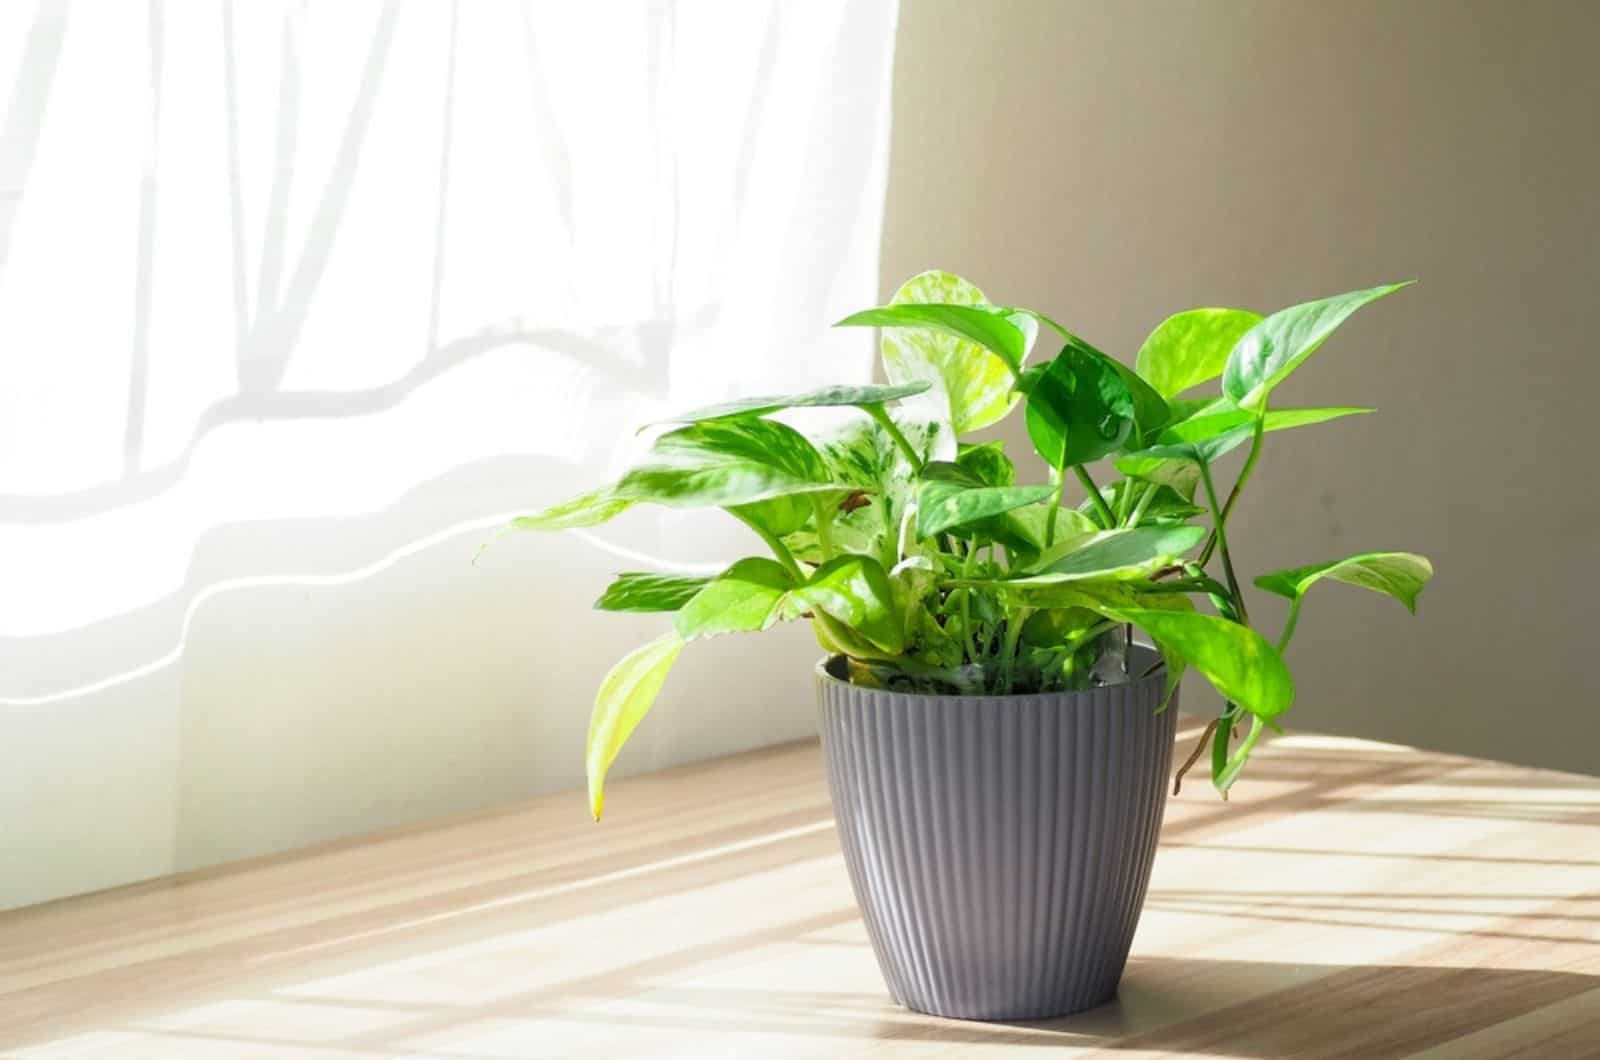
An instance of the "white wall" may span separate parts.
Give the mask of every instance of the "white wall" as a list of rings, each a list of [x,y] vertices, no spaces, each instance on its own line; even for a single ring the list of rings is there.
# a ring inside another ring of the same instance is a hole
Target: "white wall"
[[[1592,658],[1600,494],[1592,487],[1594,400],[1600,381],[1593,322],[1600,282],[1599,5],[1585,0],[1407,0],[1096,3],[1091,0],[911,0],[902,12],[882,290],[930,265],[966,274],[995,299],[1039,308],[1124,358],[1167,313],[1199,304],[1266,309],[1411,276],[1422,283],[1362,312],[1278,393],[1286,404],[1371,404],[1379,414],[1271,439],[1230,534],[1252,572],[1386,547],[1428,552],[1439,570],[1415,620],[1390,602],[1339,586],[1320,587],[1307,602],[1291,656],[1301,690],[1288,724],[1600,773],[1600,683]],[[1252,606],[1274,629],[1278,611],[1265,599]],[[1190,705],[1206,702],[1191,679]]]

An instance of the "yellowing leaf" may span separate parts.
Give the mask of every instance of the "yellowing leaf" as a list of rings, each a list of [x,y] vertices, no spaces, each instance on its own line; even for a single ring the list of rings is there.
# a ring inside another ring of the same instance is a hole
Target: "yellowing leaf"
[[[600,820],[604,803],[603,784],[606,773],[622,747],[653,704],[684,643],[675,632],[669,632],[639,648],[622,659],[607,673],[597,693],[588,732],[586,748],[586,767],[591,812],[596,820]]]
[[[1164,320],[1143,343],[1136,357],[1136,370],[1161,395],[1170,398],[1189,388],[1222,375],[1231,351],[1239,339],[1263,318],[1247,310],[1223,308],[1197,308],[1178,313]]]
[[[1001,355],[961,335],[919,328],[885,327],[882,333],[881,355],[887,379],[896,384],[926,379],[942,390],[948,399],[950,420],[958,434],[973,431],[997,422],[1008,414],[1017,400],[1012,370]],[[960,277],[934,270],[912,277],[893,295],[891,306],[910,304],[987,305],[981,290]],[[1033,336],[1019,331],[1024,325],[1005,324],[1030,342]]]

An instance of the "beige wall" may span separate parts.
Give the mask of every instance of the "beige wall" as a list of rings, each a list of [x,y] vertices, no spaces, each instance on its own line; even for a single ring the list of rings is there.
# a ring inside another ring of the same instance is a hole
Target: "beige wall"
[[[884,289],[930,265],[968,274],[995,299],[1045,309],[1108,350],[1129,357],[1149,328],[1172,310],[1210,303],[1269,309],[1342,290],[1416,276],[1422,284],[1364,312],[1278,393],[1286,404],[1377,404],[1379,415],[1273,438],[1237,519],[1237,548],[1253,572],[1375,548],[1417,548],[1434,556],[1439,573],[1415,621],[1390,602],[1336,585],[1313,594],[1291,653],[1301,690],[1290,724],[1600,773],[1600,651],[1593,642],[1600,574],[1593,552],[1600,512],[1593,476],[1600,355],[1594,335],[1600,294],[1600,3],[1092,2],[906,0],[899,31],[894,133],[883,263]],[[1281,611],[1263,599],[1256,608],[1274,631]]]

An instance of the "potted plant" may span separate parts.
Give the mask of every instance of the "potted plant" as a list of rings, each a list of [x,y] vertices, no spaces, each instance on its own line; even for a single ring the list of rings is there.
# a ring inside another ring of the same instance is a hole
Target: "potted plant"
[[[1225,700],[1184,769],[1209,748],[1212,784],[1226,794],[1262,735],[1293,703],[1294,683],[1284,661],[1304,594],[1318,581],[1338,581],[1391,595],[1411,609],[1433,570],[1421,555],[1379,551],[1258,576],[1257,587],[1289,599],[1287,618],[1274,642],[1255,630],[1228,536],[1228,520],[1270,433],[1369,412],[1363,408],[1272,408],[1272,390],[1356,310],[1405,286],[1382,286],[1291,307],[1266,317],[1233,308],[1178,312],[1154,329],[1129,368],[1037,311],[989,304],[972,284],[934,271],[908,280],[889,305],[855,314],[841,325],[881,327],[885,385],[836,386],[801,395],[740,400],[678,415],[619,481],[515,522],[517,529],[555,530],[604,522],[634,504],[724,507],[771,552],[739,559],[714,578],[624,572],[597,601],[602,610],[670,612],[669,630],[620,661],[600,683],[587,740],[590,807],[599,819],[606,771],[653,701],[683,645],[696,639],[808,618],[827,656],[816,670],[825,757],[847,867],[882,971],[896,1000],[918,1011],[974,1019],[1044,1018],[1109,1000],[1122,973],[1147,885],[1170,772],[1179,679],[1187,668],[1201,672]],[[1044,480],[1025,484],[999,441],[969,444],[963,436],[1001,420],[1020,402]],[[790,409],[859,409],[826,432],[807,428]],[[1230,489],[1218,488],[1219,462],[1236,449],[1245,454]],[[1042,334],[1059,353],[1029,363]],[[1220,377],[1219,393],[1189,396]]]

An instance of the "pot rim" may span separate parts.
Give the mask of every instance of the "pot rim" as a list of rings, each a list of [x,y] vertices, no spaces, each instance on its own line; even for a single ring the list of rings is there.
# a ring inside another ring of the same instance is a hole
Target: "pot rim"
[[[1034,701],[1041,699],[1071,699],[1113,689],[1139,688],[1151,684],[1165,684],[1167,671],[1164,657],[1151,645],[1135,640],[1133,648],[1155,655],[1162,664],[1147,675],[1114,685],[1106,685],[1088,689],[998,694],[980,693],[970,694],[909,692],[858,686],[829,672],[828,667],[834,660],[846,658],[842,653],[826,655],[815,664],[814,671],[820,680],[839,687],[908,700],[941,700],[974,699],[997,702]]]

